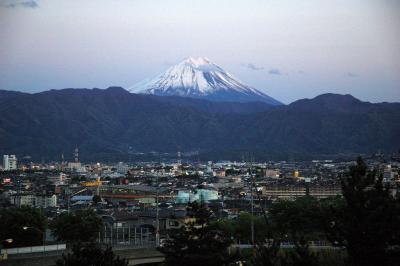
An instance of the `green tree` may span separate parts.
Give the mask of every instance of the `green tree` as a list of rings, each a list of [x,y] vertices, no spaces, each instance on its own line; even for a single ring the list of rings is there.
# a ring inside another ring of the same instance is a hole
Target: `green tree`
[[[13,243],[6,245],[9,247],[31,246],[34,245],[42,245],[43,237],[43,233],[40,233],[45,231],[47,224],[47,220],[46,218],[39,209],[35,209],[28,206],[23,206],[19,208],[0,209],[0,239],[13,239]]]
[[[214,266],[227,265],[232,261],[233,257],[228,254],[228,248],[231,244],[231,240],[225,236],[223,232],[215,227],[210,225],[210,221],[212,213],[206,206],[195,203],[190,205],[189,210],[194,220],[177,231],[161,250],[166,256],[166,265],[209,265]]]
[[[356,166],[351,167],[349,173],[342,178],[342,186],[344,202],[343,207],[332,208],[334,214],[333,219],[329,222],[328,233],[330,238],[333,242],[346,247],[349,257],[349,263],[356,266],[381,265],[400,265],[398,248],[400,244],[399,240],[400,228],[400,215],[399,200],[390,196],[388,189],[384,188],[382,181],[382,177],[377,174],[376,170],[368,170],[366,165],[362,159],[358,157]]]
[[[266,223],[264,218],[259,216],[253,216],[247,212],[243,212],[239,214],[238,218],[234,220],[230,219],[225,219],[217,221],[214,225],[221,229],[227,236],[235,238],[238,242],[245,243],[249,243],[251,240],[251,220],[254,219],[254,226],[256,234],[255,235],[255,242],[263,242],[267,237],[270,231],[270,225]]]
[[[94,195],[92,200],[94,204],[97,204],[102,201],[101,197],[98,195]]]
[[[67,214],[69,213],[64,213],[59,216],[55,219],[51,225],[54,234],[59,240],[66,241],[67,243],[80,242],[89,242],[95,240],[102,225],[102,221],[100,217],[95,214],[92,210],[82,210]]]
[[[85,244],[79,243],[75,243],[72,248],[72,253],[63,254],[61,259],[57,260],[56,263],[57,266],[128,266],[128,261],[124,259],[121,259],[114,254],[111,247],[108,247],[104,249],[98,245],[94,243],[89,243]]]
[[[319,240],[324,238],[324,216],[327,212],[325,211],[326,206],[313,197],[305,196],[307,197],[300,197],[293,201],[283,200],[273,205],[269,211],[269,219],[271,224],[274,237],[285,239],[297,242],[301,239],[314,240]]]

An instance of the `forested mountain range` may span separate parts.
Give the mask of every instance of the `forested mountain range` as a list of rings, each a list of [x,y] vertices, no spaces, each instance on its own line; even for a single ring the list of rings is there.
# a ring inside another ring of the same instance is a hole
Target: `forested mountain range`
[[[379,150],[383,152],[396,152],[400,147],[400,103],[374,103],[363,102],[350,95],[324,94],[311,99],[302,99],[287,105],[272,106],[262,102],[237,103],[233,102],[217,102],[191,98],[145,95],[131,93],[120,87],[111,87],[107,89],[73,89],[53,90],[32,94],[9,91],[0,91],[0,154],[17,154],[18,157],[31,156],[33,160],[59,160],[63,152],[66,158],[71,157],[74,148],[79,147],[82,161],[124,159],[133,154],[153,152],[174,154],[178,149],[183,152],[208,155],[218,159],[238,159],[244,153],[256,154],[260,159],[297,158],[308,158],[326,155],[372,153]]]

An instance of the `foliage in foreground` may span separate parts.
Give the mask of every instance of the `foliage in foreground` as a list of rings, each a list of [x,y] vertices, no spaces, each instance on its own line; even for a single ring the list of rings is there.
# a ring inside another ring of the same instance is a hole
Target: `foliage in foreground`
[[[327,233],[332,242],[337,244],[346,248],[349,256],[348,264],[357,266],[380,265],[400,265],[400,201],[390,195],[389,189],[384,187],[382,180],[382,176],[378,175],[376,170],[368,170],[366,165],[362,159],[358,158],[356,165],[350,168],[349,174],[342,178],[342,187],[344,203],[340,208],[336,207],[332,208],[333,216],[327,227]]]
[[[54,235],[60,240],[68,242],[66,243],[83,242],[93,242],[96,238],[101,228],[102,222],[101,218],[96,215],[92,210],[83,210],[72,213],[64,213],[55,219],[51,225]]]
[[[56,265],[59,266],[128,266],[128,261],[124,259],[121,259],[114,254],[111,247],[108,247],[104,249],[98,245],[94,243],[85,244],[77,243],[72,246],[72,253],[63,254],[61,259],[57,260]]]
[[[45,229],[47,225],[47,221],[45,216],[37,209],[32,208],[28,206],[23,206],[19,208],[0,209],[0,240],[9,239],[13,239],[13,242],[6,247],[16,247],[38,245],[42,245],[43,237],[42,233]],[[24,227],[28,227],[25,231]]]
[[[355,266],[384,265],[400,265],[400,199],[390,195],[389,189],[385,187],[381,177],[376,170],[368,170],[362,159],[358,157],[356,165],[350,168],[348,173],[342,176],[342,182],[343,198],[319,200],[309,197],[298,198],[294,201],[281,201],[270,207],[267,217],[254,217],[243,212],[236,220],[225,220],[214,222],[214,225],[222,231],[224,235],[233,237],[236,241],[240,240],[249,241],[251,220],[254,219],[256,235],[255,240],[258,244],[252,256],[248,257],[248,265],[274,265],[278,266],[293,265],[342,265],[346,257],[346,264]],[[325,240],[339,247],[345,248],[345,253],[339,249],[332,251],[330,259],[337,262],[326,262],[319,254],[325,253],[321,250],[315,250],[311,252],[307,242],[313,240]],[[292,250],[284,250],[279,247],[279,243],[289,241],[295,245]],[[264,244],[267,239],[274,244]],[[186,236],[186,240],[190,241],[190,236]]]
[[[211,213],[209,209],[203,205],[199,205],[194,202],[189,208],[193,215],[193,221],[189,223],[177,231],[161,250],[166,256],[166,265],[190,265],[194,266],[207,265],[214,266],[227,265],[235,259],[228,252],[228,248],[232,241],[224,235],[222,231],[210,225],[210,221]]]
[[[311,249],[307,246],[298,245],[294,248],[290,249],[281,249],[278,244],[272,245],[270,241],[269,245],[256,245],[255,249],[243,250],[241,251],[242,259],[247,266],[314,266],[318,265],[329,266],[344,266],[347,256],[345,251],[341,250],[315,250]]]

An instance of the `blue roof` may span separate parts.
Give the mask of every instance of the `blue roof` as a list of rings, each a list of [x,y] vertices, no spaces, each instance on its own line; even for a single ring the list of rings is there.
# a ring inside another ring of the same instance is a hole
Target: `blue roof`
[[[93,195],[76,195],[72,197],[71,200],[72,201],[92,201],[93,197]]]

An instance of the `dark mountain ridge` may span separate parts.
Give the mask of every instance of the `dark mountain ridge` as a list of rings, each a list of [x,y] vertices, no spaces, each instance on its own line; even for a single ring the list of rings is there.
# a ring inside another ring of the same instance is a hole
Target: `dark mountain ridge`
[[[240,158],[240,152],[250,152],[260,154],[261,158],[310,157],[324,155],[370,153],[380,150],[384,152],[395,152],[400,146],[400,103],[381,103],[375,104],[361,101],[349,95],[326,94],[310,99],[299,100],[286,106],[272,106],[262,103],[219,103],[183,97],[162,97],[150,95],[133,94],[119,87],[111,87],[107,89],[68,89],[47,91],[33,94],[0,92],[0,154],[16,154],[20,157],[30,155],[34,160],[45,159],[60,159],[60,153],[71,154],[75,146],[79,146],[83,160],[127,158],[129,154],[154,151],[176,153],[178,147],[183,151],[198,151],[205,154],[214,154],[216,158]]]

